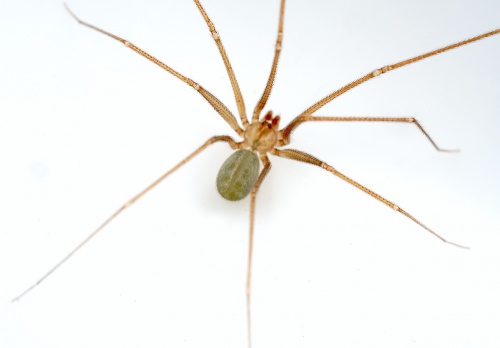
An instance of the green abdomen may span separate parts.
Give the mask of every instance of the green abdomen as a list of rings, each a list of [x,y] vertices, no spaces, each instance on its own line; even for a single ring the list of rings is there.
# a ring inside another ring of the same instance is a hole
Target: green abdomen
[[[249,150],[238,150],[231,155],[223,164],[219,171],[216,182],[219,193],[226,199],[232,201],[236,201],[245,197],[249,194],[257,179],[259,174],[259,160],[257,155],[253,152]]]

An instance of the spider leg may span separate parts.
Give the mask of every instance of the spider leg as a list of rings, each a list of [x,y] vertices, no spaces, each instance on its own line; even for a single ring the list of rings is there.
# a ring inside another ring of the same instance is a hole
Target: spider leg
[[[248,347],[251,348],[251,272],[252,266],[253,244],[254,229],[255,211],[255,206],[256,196],[259,188],[265,177],[269,172],[271,168],[271,164],[269,160],[265,154],[260,156],[261,159],[264,164],[264,167],[259,176],[251,191],[250,206],[249,240],[248,258],[247,267],[246,291],[247,311],[247,321],[248,343]]]
[[[66,4],[64,5],[69,14],[79,23],[87,27],[97,31],[122,43],[139,54],[162,68],[196,90],[197,92],[201,94],[225,121],[242,137],[244,132],[239,125],[235,117],[229,109],[217,98],[197,83],[189,78],[181,74],[172,68],[128,41],[122,38],[97,27],[81,20],[72,12]]]
[[[265,106],[270,95],[274,82],[275,78],[280,55],[282,47],[283,33],[284,14],[285,8],[285,0],[281,0],[279,20],[278,31],[275,46],[275,52],[270,74],[264,91],[261,97],[254,110],[252,121],[254,122],[258,121],[260,113]]]
[[[194,0],[196,5],[201,13],[219,50],[228,74],[232,87],[238,110],[244,129],[249,125],[248,120],[246,114],[245,106],[243,97],[241,92],[235,75],[226,52],[223,46],[220,36],[211,20],[201,4],[198,0]]]
[[[440,48],[415,57],[376,69],[326,96],[308,108],[293,120],[283,129],[282,133],[285,140],[289,142],[289,138],[292,131],[301,123],[300,121],[301,117],[310,115],[334,99],[350,90],[375,77],[385,73],[407,65],[430,57],[450,50],[458,47],[463,46],[482,39],[500,33],[500,29],[496,29],[489,32]]]
[[[468,247],[457,244],[447,240],[426,226],[414,217],[394,203],[381,196],[364,186],[343,174],[324,162],[307,153],[293,149],[287,149],[281,150],[275,149],[272,154],[282,157],[298,161],[315,165],[324,169],[359,189],[398,212],[405,216],[426,230],[430,233],[444,242],[461,248],[469,249]]]
[[[205,143],[160,177],[132,198],[124,204],[110,216],[95,230],[90,234],[81,242],[68,254],[62,259],[44,275],[37,281],[23,292],[12,300],[12,302],[18,301],[20,299],[43,281],[63,264],[79,250],[107,225],[122,212],[138,200],[144,195],[155,187],[166,178],[200,153],[213,143],[221,141],[227,142],[233,149],[237,149],[240,145],[228,136],[214,136],[206,141]]]
[[[418,121],[418,120],[412,117],[337,117],[315,116],[302,116],[296,122],[302,123],[312,121],[326,121],[349,122],[383,122],[406,123],[415,124],[416,127],[421,131],[434,147],[437,151],[444,152],[458,152],[458,149],[446,149],[440,148],[430,136],[424,129]],[[280,141],[280,146],[287,145],[284,139]]]

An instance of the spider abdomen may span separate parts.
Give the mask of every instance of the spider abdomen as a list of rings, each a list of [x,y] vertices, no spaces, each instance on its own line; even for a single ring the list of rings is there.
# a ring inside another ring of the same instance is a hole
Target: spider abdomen
[[[258,178],[259,172],[259,161],[258,157],[253,151],[247,150],[238,150],[231,155],[222,165],[218,173],[216,183],[219,192],[226,200],[235,201],[242,199],[248,195]]]

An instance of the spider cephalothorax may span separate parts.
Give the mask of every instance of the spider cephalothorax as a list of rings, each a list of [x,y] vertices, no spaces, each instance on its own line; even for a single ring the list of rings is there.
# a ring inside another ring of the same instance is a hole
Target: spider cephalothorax
[[[280,116],[273,117],[272,112],[270,111],[260,120],[252,123],[245,129],[244,136],[244,140],[242,144],[242,148],[249,148],[262,154],[272,151],[277,145],[279,138],[279,132],[278,128],[279,126]]]

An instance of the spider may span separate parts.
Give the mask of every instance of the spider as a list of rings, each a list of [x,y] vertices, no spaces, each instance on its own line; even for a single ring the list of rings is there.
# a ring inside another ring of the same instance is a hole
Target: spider
[[[401,67],[499,33],[500,28],[474,37],[406,60],[378,68],[357,79],[341,88],[334,91],[312,105],[283,127],[280,127],[280,117],[265,109],[275,78],[282,47],[285,0],[281,0],[278,29],[272,66],[266,86],[262,95],[251,115],[247,115],[244,101],[236,78],[218,32],[199,1],[194,0],[220,52],[230,80],[237,106],[239,119],[216,97],[196,82],[178,72],[128,41],[81,20],[65,5],[70,14],[77,22],[112,38],[120,42],[173,75],[192,88],[202,96],[237,134],[240,140],[236,140],[228,135],[215,136],[209,139],[183,160],[123,205],[105,221],[73,250],[34,284],[18,296],[13,301],[18,300],[43,281],[100,231],[118,215],[133,204],[167,177],[213,144],[219,142],[225,143],[235,151],[223,164],[216,179],[218,192],[227,200],[235,201],[250,196],[249,242],[248,252],[246,286],[248,341],[251,346],[251,283],[254,225],[257,193],[264,179],[271,169],[270,155],[294,160],[319,167],[366,193],[412,221],[444,242],[461,248],[465,247],[447,240],[429,228],[416,218],[393,202],[379,195],[323,161],[305,152],[287,147],[291,141],[291,134],[304,123],[311,122],[388,122],[413,124],[414,128],[418,129],[437,151],[446,152],[454,151],[440,148],[414,117],[367,117],[321,116],[314,115],[317,111],[334,99],[367,81]]]

